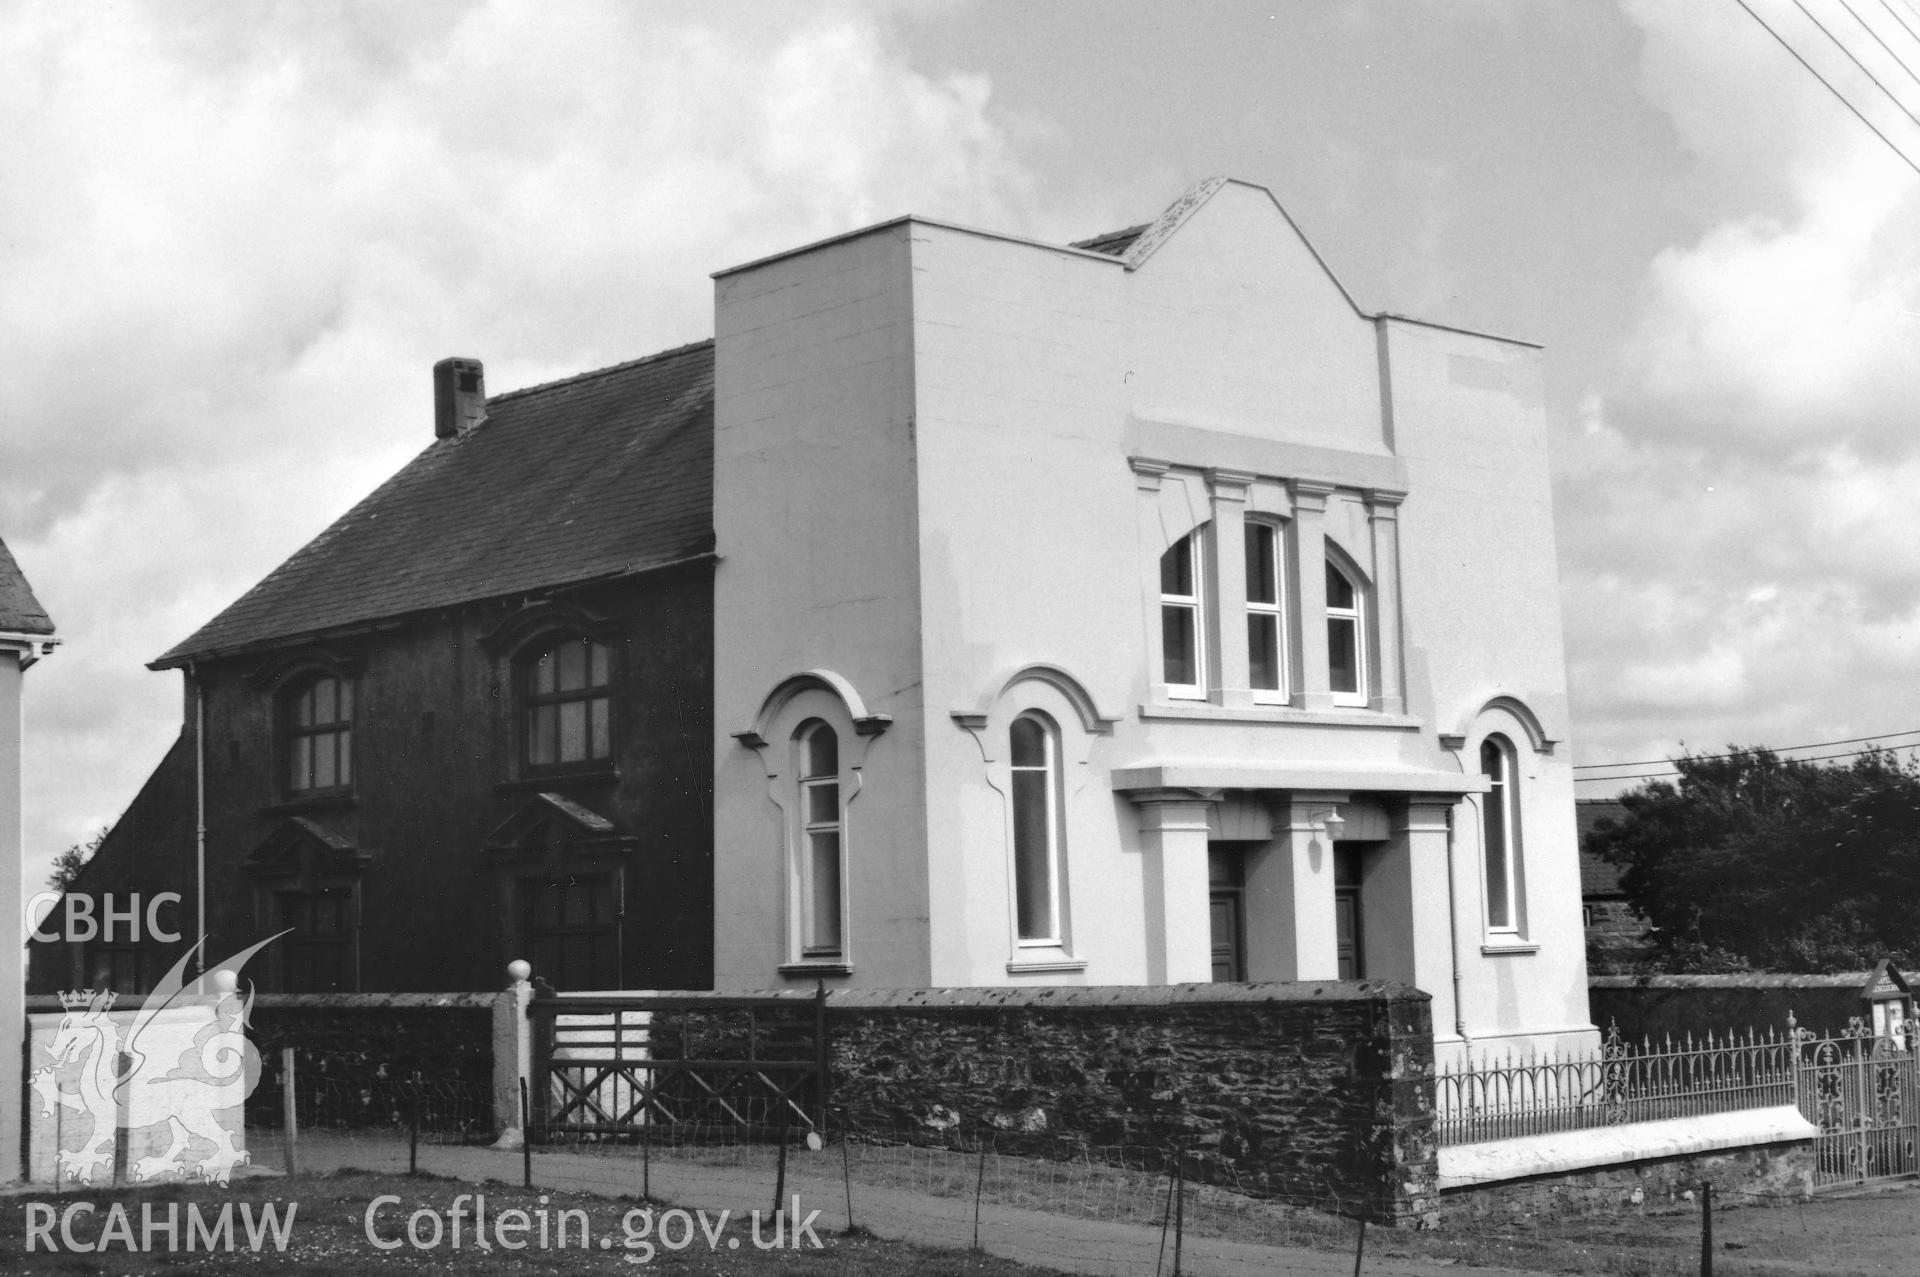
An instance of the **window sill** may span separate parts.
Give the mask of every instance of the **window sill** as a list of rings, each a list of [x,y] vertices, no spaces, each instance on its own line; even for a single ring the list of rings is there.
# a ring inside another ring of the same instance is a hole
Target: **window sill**
[[[1137,713],[1142,720],[1169,719],[1312,725],[1316,726],[1381,728],[1397,730],[1417,730],[1423,726],[1421,719],[1411,716],[1353,709],[1311,710],[1277,706],[1229,707],[1203,702],[1140,704]]]
[[[617,782],[620,772],[612,764],[569,770],[527,774],[494,784],[495,791],[501,793],[535,791],[561,786]]]
[[[1510,942],[1493,942],[1483,943],[1481,950],[1482,954],[1488,956],[1499,956],[1522,955],[1537,953],[1541,947],[1538,943],[1531,943],[1517,940]]]
[[[291,799],[259,808],[259,815],[269,817],[302,814],[310,812],[350,809],[358,805],[358,797],[350,792],[341,792]]]
[[[852,964],[841,961],[802,961],[795,963],[782,964],[776,969],[779,975],[790,978],[808,978],[834,976],[849,976],[852,972]]]
[[[1014,960],[1006,963],[1006,971],[1011,975],[1032,974],[1067,973],[1084,971],[1088,965],[1085,959],[1055,959]]]

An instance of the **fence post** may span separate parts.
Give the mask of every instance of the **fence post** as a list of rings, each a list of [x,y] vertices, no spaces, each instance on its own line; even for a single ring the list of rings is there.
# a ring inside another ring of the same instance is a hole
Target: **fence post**
[[[523,1188],[533,1188],[531,1157],[532,1142],[531,1138],[523,1138],[521,1145],[523,1164]],[[530,1104],[528,1082],[524,1077],[519,1080],[519,1095],[523,1129],[527,1129]]]
[[[1702,1222],[1701,1245],[1699,1271],[1702,1277],[1712,1277],[1713,1271],[1712,1194],[1712,1181],[1703,1181],[1701,1185]]]
[[[778,1129],[779,1147],[777,1165],[776,1188],[773,1214],[778,1221],[783,1202],[786,1171],[788,1138],[788,1122],[791,1106],[783,1098],[780,1102],[781,1118]]]
[[[1176,1148],[1174,1247],[1173,1277],[1181,1277],[1182,1267],[1184,1223],[1184,1147]]]
[[[281,1053],[283,1123],[286,1142],[286,1172],[290,1179],[298,1175],[297,1151],[297,1111],[295,1087],[295,1071],[294,1048],[283,1046]]]
[[[522,1078],[522,1110],[525,1140],[530,1141],[547,1139],[547,1107],[552,1092],[551,1069],[558,1012],[558,1000],[553,988],[537,976],[531,983],[531,993],[526,1002],[530,1025],[529,1070]],[[537,1106],[532,1102],[528,1087],[537,1087],[541,1098]]]
[[[827,1122],[830,1085],[826,1011],[826,991],[823,979],[817,979],[815,998],[815,1063],[817,1108],[816,1129],[824,1130]]]
[[[979,1137],[978,1165],[976,1180],[976,1193],[974,1205],[973,1234],[973,1250],[977,1252],[981,1250],[980,1236],[982,1199],[983,1198],[988,1136],[984,1129]]]

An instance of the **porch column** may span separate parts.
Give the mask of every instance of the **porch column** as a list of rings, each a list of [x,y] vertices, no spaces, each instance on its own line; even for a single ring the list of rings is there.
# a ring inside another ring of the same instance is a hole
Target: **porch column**
[[[1147,984],[1210,982],[1212,974],[1211,919],[1207,853],[1209,812],[1214,799],[1188,790],[1153,790],[1131,795],[1138,808],[1143,867]]]
[[[1298,688],[1292,700],[1295,707],[1316,710],[1332,710],[1326,616],[1324,522],[1327,500],[1334,490],[1332,485],[1296,480],[1291,484],[1294,513],[1290,571],[1298,599],[1296,650],[1300,655]]]
[[[1455,1019],[1454,1005],[1452,935],[1448,913],[1448,815],[1452,800],[1422,796],[1409,798],[1392,816],[1392,830],[1377,868],[1368,876],[1366,896],[1369,953],[1375,952],[1376,939],[1390,948],[1377,974],[1408,982],[1431,996],[1434,1031],[1440,1034],[1451,1033]]]
[[[1367,489],[1365,496],[1372,539],[1373,621],[1372,648],[1377,669],[1369,708],[1389,714],[1398,714],[1404,711],[1402,656],[1400,625],[1399,556],[1397,513],[1406,493],[1381,489]]]
[[[1275,839],[1266,853],[1252,859],[1247,874],[1246,897],[1249,920],[1249,975],[1250,979],[1313,980],[1338,978],[1338,963],[1332,839],[1325,832],[1324,815],[1349,798],[1349,794],[1295,791],[1276,806]],[[1262,915],[1257,928],[1252,919],[1256,908]]]

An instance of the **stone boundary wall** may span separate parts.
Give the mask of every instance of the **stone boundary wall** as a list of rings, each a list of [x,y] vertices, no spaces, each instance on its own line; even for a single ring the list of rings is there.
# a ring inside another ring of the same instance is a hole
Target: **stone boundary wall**
[[[1000,1151],[1059,1157],[1124,1151],[1133,1163],[1155,1164],[1181,1149],[1187,1175],[1253,1192],[1366,1210],[1375,1221],[1402,1223],[1427,1217],[1437,1202],[1430,999],[1411,987],[1383,981],[1134,987],[1054,986],[1015,988],[829,991],[826,998],[832,1115],[853,1138],[977,1147],[984,1136]],[[790,989],[778,996],[809,1018],[814,995]],[[656,1029],[669,1029],[678,1013],[656,1009]]]
[[[1774,974],[1593,976],[1588,979],[1591,1018],[1604,1034],[1614,1022],[1628,1042],[1638,1042],[1643,1036],[1656,1041],[1668,1035],[1680,1041],[1690,1033],[1697,1039],[1706,1034],[1786,1032],[1789,1011],[1800,1027],[1826,1037],[1844,1033],[1850,1017],[1865,1017],[1869,1010],[1860,995],[1871,973],[1863,972],[1831,975]]]

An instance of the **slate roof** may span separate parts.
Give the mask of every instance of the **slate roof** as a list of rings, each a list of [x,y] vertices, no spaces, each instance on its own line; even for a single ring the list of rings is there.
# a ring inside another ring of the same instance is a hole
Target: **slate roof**
[[[35,597],[26,578],[4,543],[0,539],[0,631],[18,634],[47,635],[54,633],[54,625],[49,615]]]
[[[709,553],[712,547],[713,344],[710,340],[488,400],[486,419],[464,436],[435,440],[424,452],[213,619],[150,664],[157,670],[250,648],[268,647],[436,608],[629,574]]]
[[[1144,223],[1124,229],[1110,232],[1072,243],[1068,246],[1122,258],[1152,223]]]
[[[1624,805],[1615,799],[1576,800],[1576,828],[1581,848],[1580,854],[1582,897],[1611,896],[1625,896],[1620,881],[1620,867],[1586,849],[1586,835],[1602,820],[1620,820],[1625,814]]]

